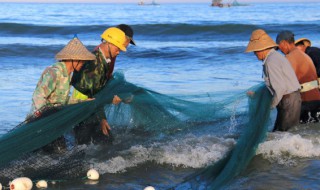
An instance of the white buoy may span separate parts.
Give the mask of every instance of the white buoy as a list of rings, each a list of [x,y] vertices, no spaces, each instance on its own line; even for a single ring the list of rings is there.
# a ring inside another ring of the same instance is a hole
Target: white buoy
[[[41,180],[37,182],[36,185],[37,188],[47,188],[48,186],[47,182],[45,180]]]
[[[99,178],[99,173],[94,169],[90,169],[87,173],[87,175],[88,179],[93,180],[98,180]]]
[[[29,178],[25,177],[19,177],[21,178],[17,178],[13,180],[13,181],[9,183],[10,185],[10,190],[31,190],[33,186],[33,184],[31,180]]]
[[[2,184],[0,182],[0,190],[2,190]]]
[[[143,189],[145,190],[155,190],[155,188],[151,186],[148,186]]]

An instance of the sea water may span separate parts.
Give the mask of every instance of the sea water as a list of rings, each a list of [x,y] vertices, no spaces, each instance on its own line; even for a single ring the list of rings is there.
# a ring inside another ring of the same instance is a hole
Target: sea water
[[[252,31],[259,28],[264,29],[274,39],[280,30],[292,30],[296,38],[305,37],[309,38],[314,46],[320,46],[320,20],[319,3],[254,3],[244,6],[225,8],[210,7],[209,4],[161,4],[157,6],[139,6],[135,4],[74,4],[0,3],[0,10],[0,134],[4,134],[24,120],[30,108],[32,93],[43,70],[55,62],[54,57],[57,52],[62,49],[75,34],[90,50],[100,43],[100,36],[106,28],[120,24],[128,24],[134,29],[134,36],[137,46],[130,45],[127,52],[120,54],[117,59],[115,70],[123,72],[128,81],[143,87],[165,94],[181,97],[191,95],[211,94],[212,101],[224,100],[235,92],[244,92],[250,87],[262,82],[262,66],[253,53],[244,53]],[[153,142],[145,142],[143,138],[145,134],[135,134],[119,135],[116,140],[116,146],[103,149],[94,162],[94,166],[102,174],[98,183],[77,179],[49,185],[49,189],[142,189],[150,184],[157,189],[165,189],[175,186],[179,189],[202,189],[189,185],[179,186],[183,179],[197,171],[220,160],[235,144],[234,130],[238,127],[236,123],[232,125],[215,124],[220,126],[219,130],[214,130],[208,126],[174,136],[166,136]],[[299,126],[288,132],[269,133],[266,141],[260,145],[254,158],[245,171],[227,185],[226,189],[319,189],[320,149],[319,124],[308,124]]]

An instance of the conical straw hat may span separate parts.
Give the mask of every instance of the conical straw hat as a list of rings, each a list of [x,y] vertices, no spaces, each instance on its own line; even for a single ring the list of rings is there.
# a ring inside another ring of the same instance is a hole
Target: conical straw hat
[[[77,37],[75,37],[71,40],[70,40],[68,44],[58,53],[55,55],[56,60],[95,60],[95,55],[93,54],[88,50],[87,49]]]
[[[297,40],[296,39],[295,44],[296,44],[302,41],[303,41],[303,43],[306,47],[310,47],[311,45],[311,41],[309,39],[305,38],[301,38]]]
[[[256,29],[258,30],[253,31],[249,42],[247,47],[246,52],[251,52],[264,50],[272,47],[276,47],[278,46],[272,39],[265,31],[261,29]]]

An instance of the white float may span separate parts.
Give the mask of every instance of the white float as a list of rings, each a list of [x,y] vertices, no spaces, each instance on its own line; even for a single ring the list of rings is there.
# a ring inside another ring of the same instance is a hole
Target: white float
[[[90,169],[87,173],[87,178],[91,180],[98,180],[99,178],[99,173],[94,169]]]
[[[148,186],[143,189],[145,190],[155,190],[155,188],[151,186]]]
[[[48,186],[47,182],[45,180],[41,180],[37,182],[36,185],[37,188],[43,188],[41,189],[46,188],[48,187]]]
[[[29,178],[25,177],[20,177],[15,179],[9,183],[10,187],[10,190],[31,190],[33,186],[33,184],[31,180]]]
[[[0,182],[0,190],[2,190],[2,184]]]

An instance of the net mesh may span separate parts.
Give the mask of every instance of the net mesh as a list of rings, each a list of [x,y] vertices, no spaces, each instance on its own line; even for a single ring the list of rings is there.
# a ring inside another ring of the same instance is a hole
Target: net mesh
[[[46,116],[28,123],[23,123],[0,138],[0,179],[7,180],[21,176],[27,176],[34,179],[68,179],[83,176],[89,167],[87,156],[83,148],[72,143],[72,130],[74,126],[94,115],[98,110],[105,109],[109,124],[116,128],[122,128],[139,131],[139,133],[147,133],[149,137],[167,135],[189,130],[202,124],[209,124],[227,120],[234,121],[234,117],[237,116],[247,123],[243,129],[242,135],[234,149],[224,159],[196,175],[206,179],[209,188],[214,189],[226,183],[236,175],[240,173],[254,155],[256,147],[263,139],[267,130],[267,121],[269,117],[271,96],[264,86],[255,87],[255,96],[249,99],[249,113],[244,109],[247,104],[241,105],[237,102],[248,98],[245,93],[239,93],[223,100],[215,101],[208,95],[204,101],[191,101],[162,94],[135,85],[126,81],[123,74],[115,73],[113,79],[96,95],[94,100],[59,108]],[[68,142],[66,151],[55,154],[49,154],[38,150],[63,136]],[[116,106],[111,104],[114,95],[118,95],[124,102]],[[201,99],[195,96],[188,98]],[[233,105],[238,105],[237,109]]]
[[[270,93],[266,87],[263,84],[252,87],[250,91],[254,91],[254,96],[248,97],[248,106],[249,110],[247,114],[248,120],[245,124],[245,128],[243,129],[239,138],[234,148],[226,154],[224,158],[208,167],[190,176],[186,177],[182,184],[188,183],[192,185],[194,189],[197,189],[204,186],[209,190],[220,189],[224,187],[233,179],[243,171],[247,166],[255,154],[258,146],[266,137],[268,130],[268,124],[270,121],[270,114],[272,97]],[[171,189],[175,189],[177,186],[176,187]]]

